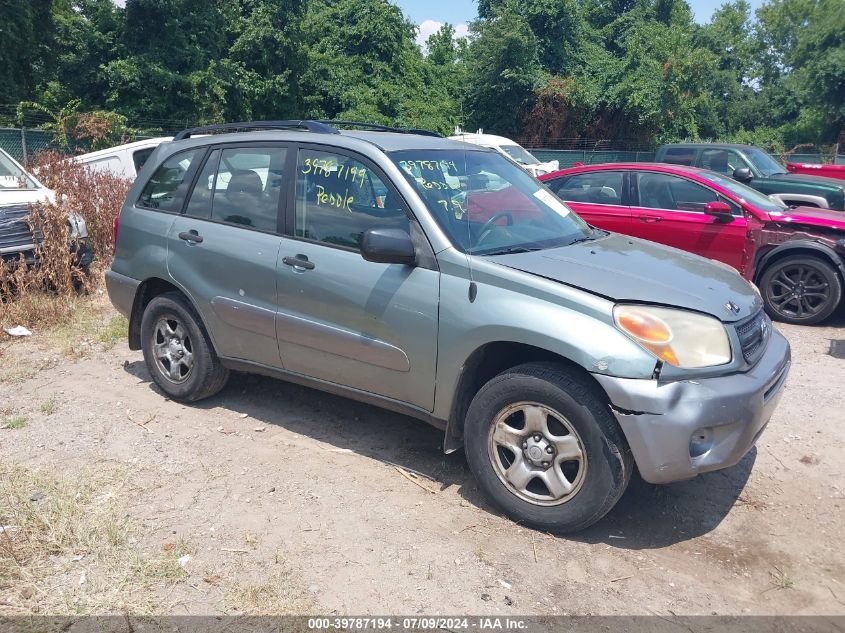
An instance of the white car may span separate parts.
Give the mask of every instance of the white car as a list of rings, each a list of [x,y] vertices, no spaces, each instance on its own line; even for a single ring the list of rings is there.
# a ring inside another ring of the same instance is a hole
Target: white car
[[[465,133],[456,127],[455,134],[449,138],[493,149],[497,151],[517,164],[535,177],[559,170],[559,161],[542,162],[517,143],[505,137],[483,133],[483,129],[475,133]]]
[[[172,140],[172,137],[158,137],[134,142],[77,156],[73,159],[93,169],[110,172],[117,176],[134,180],[149,157],[159,144]]]
[[[42,239],[37,229],[33,235],[26,221],[30,211],[30,204],[41,202],[55,202],[56,198],[54,191],[46,187],[8,154],[0,148],[0,257],[5,260],[17,260],[22,253],[28,263],[33,263],[35,259],[36,240]],[[75,213],[68,216],[69,236],[72,248],[76,254],[76,264],[82,268],[87,268],[92,261],[93,253],[88,238],[87,227],[83,218]]]

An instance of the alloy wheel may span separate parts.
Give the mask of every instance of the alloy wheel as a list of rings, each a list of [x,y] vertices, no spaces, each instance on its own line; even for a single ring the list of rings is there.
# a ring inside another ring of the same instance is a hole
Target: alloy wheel
[[[571,423],[560,413],[542,404],[531,402],[518,402],[505,408],[497,415],[490,428],[488,447],[488,455],[498,477],[511,493],[524,500],[537,505],[549,506],[562,504],[574,497],[580,489],[584,481],[587,468],[587,457],[580,437]]]
[[[165,378],[174,383],[182,383],[188,379],[191,374],[194,365],[193,344],[183,324],[173,314],[159,318],[155,325],[153,351],[157,368]]]
[[[831,288],[822,271],[815,267],[804,263],[797,263],[784,265],[771,280],[765,290],[769,304],[776,312],[785,317],[802,319],[811,317],[824,309],[831,297]]]

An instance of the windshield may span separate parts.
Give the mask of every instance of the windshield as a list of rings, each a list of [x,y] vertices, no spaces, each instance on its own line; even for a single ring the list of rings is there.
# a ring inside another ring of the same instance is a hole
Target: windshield
[[[748,157],[761,173],[762,175],[767,177],[777,174],[782,174],[786,172],[783,166],[768,154],[758,148],[752,148],[745,151]]]
[[[455,247],[466,253],[488,255],[556,247],[592,238],[594,231],[548,190],[523,170],[499,154],[487,151],[458,150],[394,151],[391,157],[419,193],[429,210]]]
[[[26,174],[24,170],[20,167],[9,157],[4,153],[0,151],[0,190],[21,189],[35,189],[37,187],[33,180]]]
[[[732,179],[717,173],[708,171],[707,178],[716,184],[728,190],[742,201],[768,213],[777,213],[782,212],[788,208],[785,204],[753,189]]]
[[[522,147],[518,145],[500,145],[501,150],[518,163],[525,165],[531,165],[540,164],[540,161]]]

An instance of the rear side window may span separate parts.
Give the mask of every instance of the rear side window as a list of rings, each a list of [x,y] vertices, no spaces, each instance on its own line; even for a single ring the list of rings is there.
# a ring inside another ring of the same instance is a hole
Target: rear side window
[[[692,148],[668,148],[665,153],[662,162],[674,164],[690,166],[693,165],[695,154],[695,150]]]
[[[622,205],[623,179],[623,173],[616,171],[597,171],[575,175],[554,183],[553,190],[561,199],[569,202],[614,205]]]
[[[277,147],[266,147],[264,148],[240,148],[226,149],[221,152],[218,169],[211,189],[212,195],[211,218],[216,221],[239,225],[264,231],[276,232],[277,226],[286,148]],[[197,185],[212,185],[207,181]]]
[[[191,166],[197,155],[197,150],[190,150],[176,154],[165,161],[155,172],[145,186],[137,202],[137,206],[164,211],[179,211],[178,205],[181,204],[181,199],[177,195],[179,189],[182,185]]]

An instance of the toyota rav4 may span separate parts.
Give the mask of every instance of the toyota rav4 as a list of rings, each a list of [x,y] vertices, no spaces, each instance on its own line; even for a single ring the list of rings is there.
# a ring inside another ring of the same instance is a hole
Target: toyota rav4
[[[621,497],[635,464],[649,483],[673,482],[736,464],[753,446],[775,409],[790,367],[790,347],[765,314],[759,293],[730,267],[675,249],[590,227],[535,179],[495,151],[425,133],[362,124],[344,132],[322,121],[236,123],[186,130],[156,149],[131,189],[116,226],[116,255],[106,283],[113,304],[129,318],[129,347],[142,350],[151,378],[168,397],[188,403],[220,392],[232,370],[267,374],[420,418],[444,430],[447,453],[462,447],[483,491],[515,520],[543,529],[573,532],[598,521]],[[489,215],[487,202],[505,197],[514,203]]]

